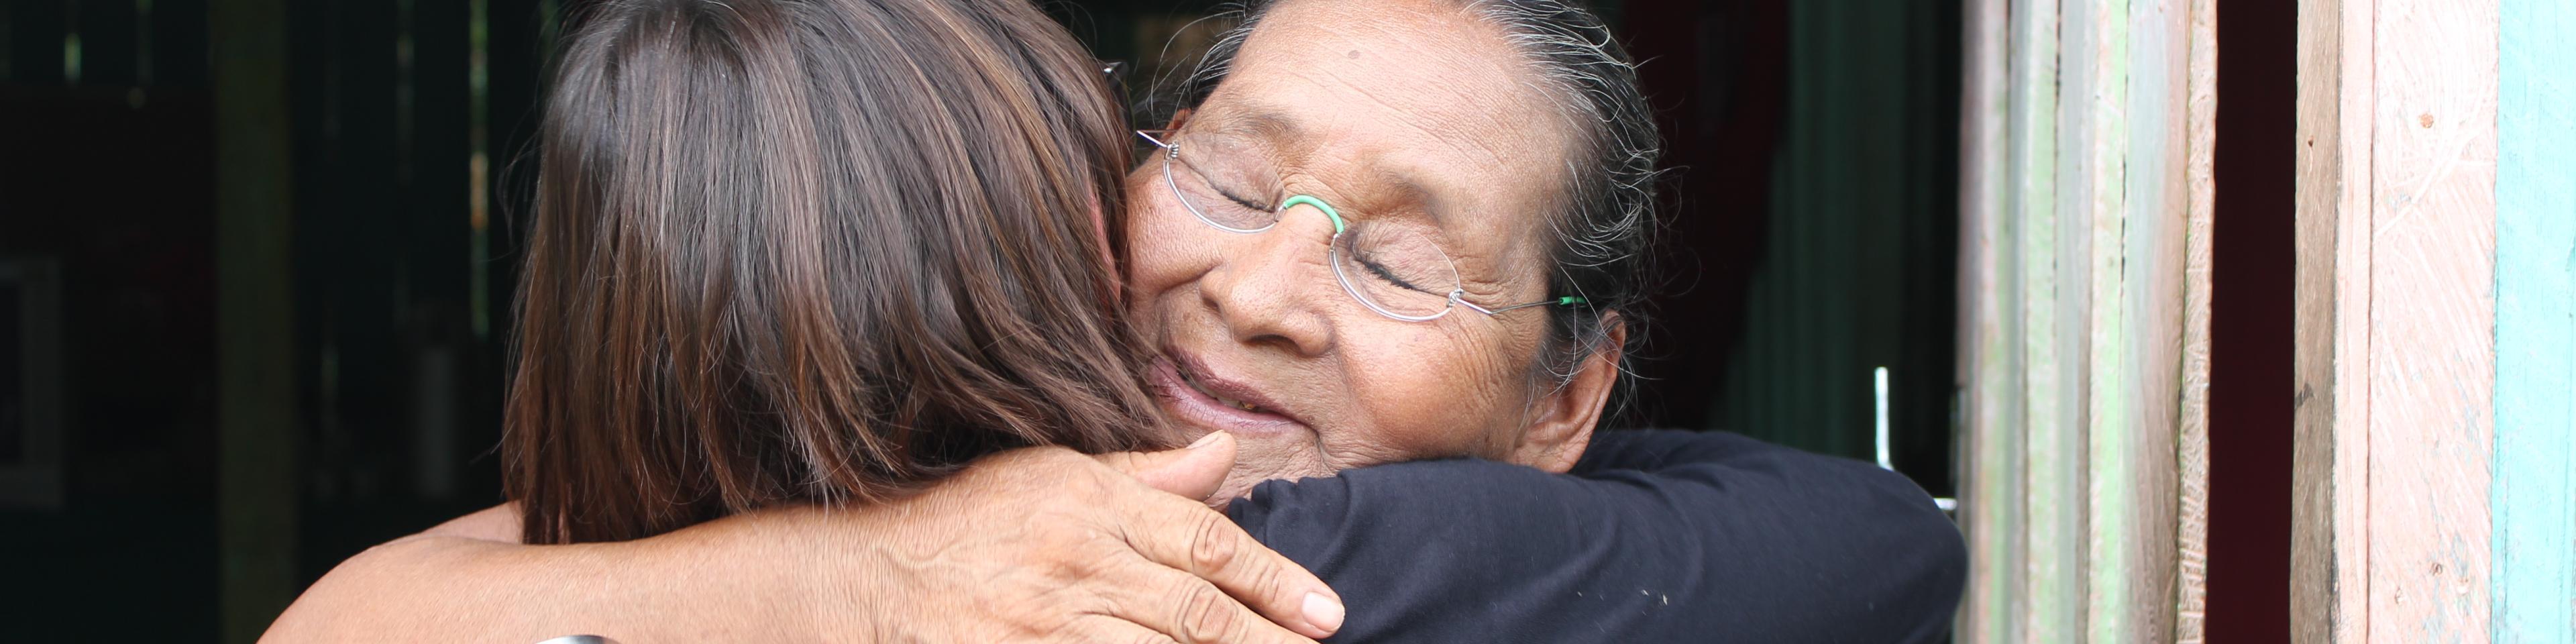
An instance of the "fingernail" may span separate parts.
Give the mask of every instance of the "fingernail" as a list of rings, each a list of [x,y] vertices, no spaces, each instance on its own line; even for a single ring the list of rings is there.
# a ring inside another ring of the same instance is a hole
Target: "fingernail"
[[[1306,595],[1303,605],[1304,618],[1312,625],[1327,632],[1337,631],[1345,619],[1345,606],[1337,600],[1318,593],[1311,592]]]
[[[1187,449],[1194,449],[1206,446],[1217,440],[1223,431],[1215,431],[1207,434],[1198,439],[1187,447]]]

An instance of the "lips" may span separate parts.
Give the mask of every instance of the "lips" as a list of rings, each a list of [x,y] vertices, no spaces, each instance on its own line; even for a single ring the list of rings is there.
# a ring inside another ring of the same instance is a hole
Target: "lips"
[[[1192,370],[1175,368],[1182,382],[1201,393],[1209,396],[1222,405],[1241,409],[1248,412],[1262,413],[1266,411],[1257,404],[1246,402],[1217,392],[1221,390],[1231,391],[1231,389],[1220,387],[1214,389],[1207,383],[1198,378]]]
[[[1261,392],[1247,385],[1215,375],[1194,357],[1182,352],[1166,349],[1164,358],[1157,360],[1152,376],[1172,412],[1183,419],[1210,428],[1242,433],[1264,434],[1290,431],[1304,426],[1296,418],[1281,409],[1281,405]]]

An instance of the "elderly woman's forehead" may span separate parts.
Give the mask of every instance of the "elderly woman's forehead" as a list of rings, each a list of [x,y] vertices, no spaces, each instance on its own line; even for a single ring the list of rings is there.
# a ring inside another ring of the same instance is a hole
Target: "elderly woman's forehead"
[[[1249,89],[1287,94],[1330,113],[1381,120],[1392,115],[1434,126],[1482,128],[1511,123],[1527,130],[1530,119],[1549,117],[1556,109],[1529,64],[1498,27],[1483,22],[1459,3],[1378,2],[1374,0],[1303,0],[1284,4],[1261,19],[1234,62],[1229,82],[1257,86]]]
[[[1453,207],[1527,207],[1552,197],[1555,171],[1561,168],[1571,128],[1548,126],[1562,121],[1554,100],[1542,92],[1521,56],[1498,31],[1451,3],[1414,4],[1300,0],[1282,5],[1264,17],[1244,45],[1224,85],[1202,105],[1196,120],[1208,130],[1293,155],[1313,155],[1376,168],[1341,167],[1344,180],[1411,176],[1421,181],[1372,188],[1430,187],[1430,192],[1405,190],[1416,197],[1445,196]]]

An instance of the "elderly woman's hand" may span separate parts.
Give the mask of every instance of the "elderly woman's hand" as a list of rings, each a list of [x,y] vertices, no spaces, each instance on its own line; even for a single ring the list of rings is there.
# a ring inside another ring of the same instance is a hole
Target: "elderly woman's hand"
[[[378,640],[531,642],[570,633],[597,633],[628,642],[724,640],[906,642],[1306,642],[1339,629],[1343,610],[1337,596],[1311,573],[1267,548],[1200,501],[1215,489],[1234,459],[1233,439],[1219,435],[1187,450],[1088,457],[1058,448],[1022,449],[988,458],[916,496],[885,505],[775,510],[733,516],[642,540],[568,545],[521,545],[516,507],[505,504],[369,550],[339,565],[312,587],[262,637],[275,642]]]
[[[1199,499],[1215,490],[1233,459],[1232,439],[1220,432],[1184,451],[1087,457],[1061,448],[1026,448],[985,459],[916,497],[856,512],[801,511],[792,519],[816,527],[786,531],[808,541],[801,550],[823,557],[858,556],[857,566],[816,565],[820,606],[855,607],[863,613],[844,616],[864,623],[832,624],[833,611],[818,611],[827,632],[873,632],[880,641],[1301,642],[1330,635],[1343,621],[1340,600],[1313,574],[1262,545]]]

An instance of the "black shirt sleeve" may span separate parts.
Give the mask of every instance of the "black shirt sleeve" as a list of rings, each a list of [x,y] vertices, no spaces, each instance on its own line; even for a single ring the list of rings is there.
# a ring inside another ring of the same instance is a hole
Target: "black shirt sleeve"
[[[1812,455],[1728,433],[1603,432],[1571,474],[1558,475],[1516,465],[1476,460],[1414,462],[1354,469],[1333,477],[1263,483],[1227,511],[1255,537],[1316,573],[1340,593],[1349,609],[1344,627],[1331,642],[1929,642],[1944,638],[1963,588],[1966,556],[1960,533],[1919,487],[1897,474],[1857,461]]]

